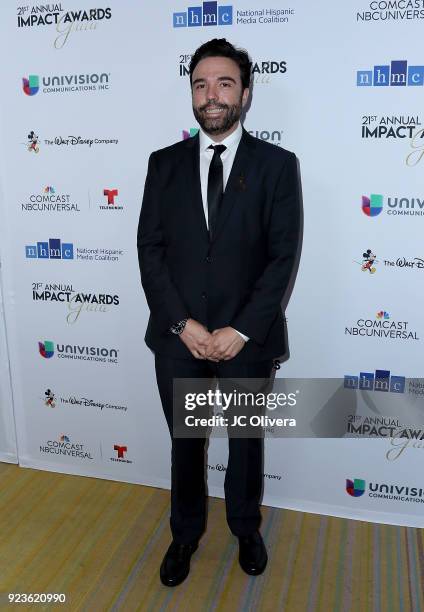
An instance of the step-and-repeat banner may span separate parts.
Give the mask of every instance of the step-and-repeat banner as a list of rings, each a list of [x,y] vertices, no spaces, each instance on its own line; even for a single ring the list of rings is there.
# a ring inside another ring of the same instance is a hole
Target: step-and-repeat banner
[[[9,362],[6,333],[4,314],[1,280],[1,264],[0,267],[0,462],[16,463],[18,462],[13,409],[13,402],[10,377]]]
[[[424,10],[422,0],[323,2],[286,0],[135,3],[131,1],[38,3],[32,1],[2,6],[0,23],[2,63],[0,168],[4,199],[1,216],[4,297],[20,465],[43,469],[169,487],[170,446],[154,377],[153,356],[143,342],[148,312],[139,277],[136,248],[136,231],[149,152],[195,134],[187,67],[193,50],[211,37],[224,37],[248,50],[252,58],[253,97],[244,125],[252,135],[297,153],[302,174],[304,209],[304,242],[298,276],[287,312],[291,357],[277,372],[278,377],[341,377],[353,397],[349,404],[332,402],[323,407],[328,425],[337,423],[337,439],[269,439],[266,443],[264,504],[399,524],[422,526],[423,486],[420,467],[424,457],[421,428],[405,428],[404,410],[411,405],[418,414],[423,390],[416,378],[422,374],[422,318],[424,254],[422,245],[424,142],[423,114],[424,68],[421,33]],[[225,439],[212,439],[208,459],[209,493],[222,497],[227,451]]]

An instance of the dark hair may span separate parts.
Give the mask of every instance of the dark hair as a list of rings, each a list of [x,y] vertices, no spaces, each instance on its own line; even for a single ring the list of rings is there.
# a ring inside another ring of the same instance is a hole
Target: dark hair
[[[192,82],[192,77],[194,70],[199,62],[204,59],[210,57],[225,57],[231,59],[239,66],[242,85],[243,89],[249,88],[251,77],[251,62],[248,53],[243,49],[239,49],[235,47],[224,38],[220,39],[215,38],[203,44],[196,50],[191,59],[189,67],[190,77],[190,85]]]

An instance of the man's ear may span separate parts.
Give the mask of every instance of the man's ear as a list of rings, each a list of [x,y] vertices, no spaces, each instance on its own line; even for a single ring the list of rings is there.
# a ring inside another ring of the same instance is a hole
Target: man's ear
[[[246,104],[249,96],[250,90],[249,88],[245,88],[243,91],[242,98],[242,106],[243,108]]]

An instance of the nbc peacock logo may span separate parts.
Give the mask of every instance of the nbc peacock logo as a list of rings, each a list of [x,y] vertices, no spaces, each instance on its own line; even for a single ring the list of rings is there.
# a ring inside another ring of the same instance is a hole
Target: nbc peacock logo
[[[378,311],[376,315],[376,319],[380,321],[388,320],[390,319],[390,315],[388,312],[381,310],[382,311]]]
[[[24,93],[28,96],[33,96],[38,93],[39,89],[39,76],[37,75],[29,75],[28,78],[23,78],[22,80],[22,84]]]
[[[43,344],[43,342],[39,342],[38,344],[39,348],[39,352],[42,357],[48,359],[54,356],[54,342],[45,340]]]
[[[366,485],[365,480],[361,479],[355,479],[354,480],[346,479],[346,491],[350,496],[355,497],[359,497],[363,495],[365,491],[365,487]]]

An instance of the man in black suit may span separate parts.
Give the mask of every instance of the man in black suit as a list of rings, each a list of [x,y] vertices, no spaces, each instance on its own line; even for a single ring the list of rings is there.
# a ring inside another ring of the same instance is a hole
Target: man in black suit
[[[205,528],[206,514],[205,474],[205,438],[178,438],[173,436],[173,378],[270,378],[274,358],[285,353],[285,330],[281,302],[293,270],[299,239],[299,195],[296,156],[290,152],[252,137],[240,125],[240,116],[249,96],[251,65],[248,54],[223,39],[214,39],[199,47],[191,59],[190,68],[193,111],[201,129],[196,136],[155,152],[150,156],[138,232],[138,250],[142,284],[151,311],[145,341],[154,352],[158,387],[172,442],[171,528],[173,540],[162,562],[160,576],[164,584],[175,587],[189,574],[190,559]],[[239,540],[239,560],[242,568],[251,575],[262,574],[267,562],[267,553],[258,529],[261,517],[259,508],[263,485],[263,441],[260,437],[252,438],[229,437],[229,457],[224,486],[228,525]]]

